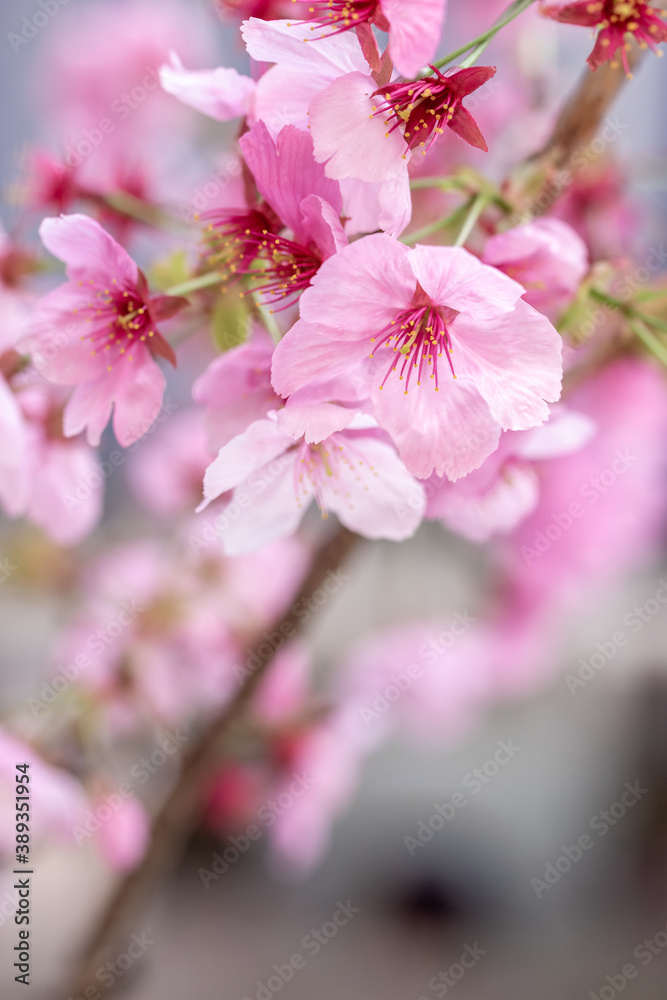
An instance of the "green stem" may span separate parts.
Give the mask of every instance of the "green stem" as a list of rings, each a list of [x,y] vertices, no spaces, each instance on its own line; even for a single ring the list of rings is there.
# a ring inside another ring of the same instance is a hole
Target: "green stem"
[[[460,206],[447,216],[438,219],[415,232],[402,237],[400,241],[409,244],[415,243],[431,235],[437,231],[448,227],[457,223],[460,217],[464,216],[470,210],[474,203],[476,197],[472,197],[466,202]]]
[[[471,65],[471,61],[474,61],[498,32],[531,5],[536,0],[515,0],[500,16],[488,30],[462,47],[450,53],[433,64],[437,69],[445,66],[472,49],[480,49],[468,57],[464,65]]]
[[[629,318],[629,325],[635,334],[643,343],[647,348],[661,363],[667,367],[667,348],[659,338],[638,318],[632,319]]]
[[[479,193],[473,200],[467,216],[456,240],[454,246],[459,247],[463,246],[472,232],[484,209],[487,206],[489,199],[488,195],[484,193]]]
[[[223,281],[223,276],[217,272],[213,272],[195,277],[183,283],[168,288],[163,294],[170,296],[183,296],[195,291],[205,288],[210,287]]]

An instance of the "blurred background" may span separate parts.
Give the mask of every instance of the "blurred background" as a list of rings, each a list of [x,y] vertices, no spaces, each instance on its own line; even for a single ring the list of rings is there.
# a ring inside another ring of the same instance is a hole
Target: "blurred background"
[[[570,480],[571,497],[610,467],[619,450],[639,448],[625,479],[598,488],[605,503],[587,506],[570,546],[601,550],[579,585],[535,615],[525,634],[508,643],[496,609],[515,585],[502,545],[495,551],[425,523],[413,540],[400,545],[361,542],[343,567],[345,578],[309,617],[305,633],[316,701],[306,710],[326,716],[328,699],[348,697],[356,663],[374,662],[366,687],[351,700],[360,737],[355,754],[340,740],[299,759],[291,755],[295,729],[278,741],[289,778],[311,772],[336,786],[323,794],[324,830],[290,824],[290,793],[266,811],[285,784],[267,782],[255,732],[227,747],[207,803],[205,818],[176,869],[136,920],[115,970],[99,981],[103,997],[114,982],[129,1000],[417,1000],[456,993],[461,1000],[663,998],[667,973],[667,559],[665,549],[664,436],[641,451],[652,431],[632,425],[632,413],[652,397],[616,399],[608,385],[605,452],[586,452]],[[41,9],[33,0],[6,0],[0,9],[1,179],[6,232],[33,242],[40,215],[17,204],[29,147],[63,152],[82,132],[60,129],[54,109],[70,86],[95,86],[109,105],[176,48],[189,68],[247,65],[235,20],[203,1],[68,0],[23,44],[24,21]],[[198,531],[183,513],[178,531],[142,502],[140,465],[150,468],[160,429],[105,483],[104,517],[94,535],[72,548],[53,544],[36,527],[4,520],[0,530],[0,555],[14,568],[0,586],[0,655],[4,719],[15,717],[14,736],[29,741],[42,723],[50,739],[63,723],[47,709],[43,718],[29,699],[44,699],[43,684],[75,654],[72,630],[84,636],[107,616],[100,593],[128,599],[141,590],[147,565],[156,576],[187,572],[173,534],[188,543]],[[612,148],[588,157],[598,175],[567,210],[583,224],[587,212],[592,259],[634,257],[662,250],[666,223],[664,65],[649,58],[612,110]],[[453,163],[431,153],[426,173],[466,163],[498,179],[547,139],[559,103],[577,82],[590,43],[587,32],[540,19],[532,9],[487,58],[499,67],[497,88],[475,111],[498,140],[487,163],[456,146]],[[70,829],[34,844],[32,997],[68,1000],[61,984],[124,867],[88,835],[77,844]],[[135,139],[136,168],[152,197],[175,206],[186,222],[217,185],[230,160],[231,128],[156,96],[154,119],[165,119]],[[99,736],[96,697],[69,706],[90,753],[104,755],[110,795],[132,773],[150,807],[162,797],[178,768],[178,757],[155,765],[145,788],[136,770],[169,733],[193,738],[198,725],[169,706],[160,732],[116,743]],[[411,691],[400,701],[405,717],[389,725],[391,688],[413,662],[429,664],[420,652],[432,640],[468,652],[451,666],[457,677],[422,700],[441,699],[430,714]],[[0,981],[6,998],[26,995],[11,973],[15,941],[10,866],[3,868],[0,898]],[[490,24],[503,4],[451,0],[443,53]],[[551,556],[523,556],[521,606],[557,585],[557,569],[540,570]],[[194,376],[207,351],[195,343],[170,383],[167,396],[185,417]],[[297,593],[299,554],[284,553],[285,579],[271,566],[277,594],[265,596],[270,608],[280,607],[280,592]],[[535,545],[536,532],[568,508],[556,490],[515,546]],[[174,702],[188,699],[189,650],[181,641],[170,669],[181,670]],[[155,257],[157,241],[149,230],[134,238],[138,259]],[[236,591],[248,585],[233,575],[217,595],[233,610]],[[622,211],[604,215],[603,197],[622,186]],[[433,203],[416,205],[415,228],[432,217]],[[113,58],[97,59],[100,22]],[[307,542],[321,531],[316,516],[306,525]],[[134,54],[130,69],[118,69],[123,49]],[[125,733],[121,705],[110,731]],[[3,810],[13,824],[9,792],[3,787]],[[262,826],[275,807],[285,822]],[[112,453],[112,436],[103,439],[102,458]]]

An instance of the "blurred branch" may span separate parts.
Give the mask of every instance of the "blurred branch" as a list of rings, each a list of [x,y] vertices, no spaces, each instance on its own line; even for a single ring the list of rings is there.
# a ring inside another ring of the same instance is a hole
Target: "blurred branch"
[[[113,950],[160,877],[173,868],[183,853],[189,836],[200,818],[203,786],[217,760],[220,744],[244,713],[273,660],[274,652],[263,637],[258,640],[253,653],[257,667],[244,680],[236,695],[202,733],[198,743],[186,758],[178,781],[154,821],[150,846],[141,864],[120,883],[87,946],[70,990],[72,996],[85,995],[86,988],[100,984],[95,972],[112,956]],[[341,527],[315,555],[311,569],[289,611],[277,624],[291,624],[298,633],[302,627],[302,621],[295,612],[322,584],[329,573],[340,566],[358,541],[358,536]]]

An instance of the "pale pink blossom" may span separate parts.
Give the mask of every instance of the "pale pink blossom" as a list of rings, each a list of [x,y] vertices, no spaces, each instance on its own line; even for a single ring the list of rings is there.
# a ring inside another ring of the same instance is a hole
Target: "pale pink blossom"
[[[324,403],[289,407],[251,425],[246,432],[225,445],[205,475],[203,508],[212,500],[233,489],[229,505],[242,503],[241,511],[223,535],[224,550],[230,554],[244,553],[295,531],[313,498],[325,515],[331,510],[347,528],[371,538],[387,538],[397,541],[411,536],[421,521],[425,502],[419,485],[405,469],[393,447],[376,428],[374,421],[342,407]],[[406,515],[403,509],[408,498],[417,498]]]
[[[221,67],[210,70],[189,71],[184,68],[182,62],[175,52],[171,52],[169,62],[160,67],[160,82],[164,91],[176,97],[183,103],[218,121],[229,121],[247,114],[251,113],[256,85],[255,81],[238,73],[235,69]]]
[[[272,384],[285,397],[308,385],[316,393],[318,380],[326,384],[327,399],[349,400],[356,385],[359,397],[370,397],[378,423],[390,434],[410,472],[422,479],[434,473],[456,480],[476,468],[497,448],[501,430],[526,430],[548,419],[548,402],[559,399],[562,371],[560,338],[548,320],[521,300],[522,286],[460,248],[418,246],[411,250],[386,235],[370,235],[350,245],[325,262],[300,300],[301,319],[275,348]],[[376,369],[365,379],[363,365],[369,356],[376,359]]]
[[[154,358],[161,356],[175,364],[175,353],[156,328],[156,320],[170,316],[185,301],[159,295],[150,298],[145,278],[127,252],[93,220],[83,214],[44,220],[39,231],[46,248],[66,263],[68,282],[43,297],[36,305],[26,339],[35,366],[50,382],[76,386],[64,410],[64,434],[71,437],[86,429],[90,445],[97,445],[114,407],[114,430],[119,443],[126,447],[146,433],[160,411],[166,381]]]
[[[315,0],[309,7],[309,16],[303,24],[304,28],[312,21],[306,40],[313,42],[351,29],[356,31],[372,70],[379,70],[381,64],[379,51],[372,30],[372,24],[388,34],[388,50],[392,61],[403,76],[413,77],[427,64],[431,62],[437,50],[447,7],[447,0],[329,0]]]
[[[595,423],[589,418],[556,404],[547,423],[526,431],[511,431],[502,433],[498,449],[476,470],[454,483],[433,475],[425,486],[427,497],[427,517],[440,520],[449,529],[477,542],[485,541],[494,535],[509,533],[536,508],[539,498],[543,464],[554,458],[574,452],[588,443],[595,433]]]
[[[484,262],[500,269],[525,287],[524,300],[554,321],[576,296],[589,267],[587,248],[580,236],[567,224],[555,218],[543,218],[494,235],[486,243],[482,257]]]

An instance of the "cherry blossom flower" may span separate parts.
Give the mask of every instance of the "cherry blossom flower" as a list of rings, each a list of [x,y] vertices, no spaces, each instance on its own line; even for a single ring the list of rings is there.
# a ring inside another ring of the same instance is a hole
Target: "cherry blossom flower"
[[[595,433],[595,424],[591,419],[557,404],[553,407],[549,421],[541,426],[525,431],[502,433],[498,449],[476,470],[454,483],[440,477],[432,476],[425,486],[427,494],[427,517],[440,520],[449,529],[477,542],[485,541],[494,535],[510,532],[535,509],[539,501],[542,464],[556,457],[568,454],[585,446]]]
[[[233,490],[230,504],[240,505],[240,512],[223,535],[223,550],[232,555],[249,551],[295,531],[311,501],[315,498],[325,517],[330,510],[350,529],[370,538],[404,539],[413,534],[421,520],[425,503],[421,488],[405,469],[392,446],[377,429],[374,420],[356,414],[353,410],[329,404],[317,404],[288,407],[250,425],[246,432],[225,445],[206,473],[202,509],[213,499]],[[401,518],[400,507],[416,491],[421,499]]]
[[[307,287],[322,262],[348,242],[339,218],[342,210],[342,199],[338,183],[325,177],[324,168],[314,160],[312,136],[290,125],[282,129],[275,143],[264,123],[260,121],[239,140],[243,154],[266,205],[243,212],[213,210],[203,217],[210,220],[206,231],[211,251],[208,256],[209,265],[224,269],[227,280],[249,275],[254,289],[269,303],[284,309]],[[285,228],[289,230],[288,236],[278,234]]]
[[[392,83],[380,88],[373,94],[379,106],[373,112],[374,116],[386,117],[384,124],[388,126],[393,118],[389,134],[400,128],[409,149],[420,148],[425,151],[437,136],[449,128],[470,145],[487,152],[488,148],[475,120],[463,105],[463,98],[477,90],[496,74],[495,67],[475,67],[453,70],[443,76],[436,67],[430,66],[433,75],[406,82]]]
[[[667,26],[664,21],[665,12],[653,6],[645,0],[577,0],[573,2],[557,3],[543,2],[541,6],[542,13],[561,22],[599,29],[593,50],[586,61],[593,71],[608,60],[614,66],[618,66],[618,53],[627,76],[631,78],[627,55],[628,43],[625,36],[634,37],[643,48],[649,47],[657,53],[659,44],[667,39]]]
[[[304,23],[312,22],[306,42],[350,30],[356,30],[369,65],[375,71],[380,70],[381,62],[378,47],[371,26],[374,25],[389,36],[389,55],[400,73],[408,77],[415,76],[419,70],[433,59],[438,45],[446,12],[447,0],[412,0],[408,4],[402,0],[315,0],[309,6],[310,17]]]
[[[524,300],[554,321],[571,302],[589,268],[587,248],[580,236],[569,226],[557,219],[543,218],[492,236],[485,245],[482,259],[485,263],[498,267],[525,287]]]
[[[371,398],[378,423],[390,434],[410,472],[422,479],[435,473],[455,480],[472,471],[497,448],[501,430],[522,430],[538,425],[548,418],[547,402],[559,399],[562,370],[560,337],[547,319],[520,299],[522,287],[496,269],[490,268],[461,248],[418,246],[411,250],[385,235],[370,235],[350,245],[325,262],[300,301],[301,318],[275,349],[272,378],[275,389],[285,397],[309,384],[316,392],[318,379],[326,384],[327,398],[346,401],[355,393]],[[380,374],[364,380],[359,375],[368,356],[375,357]]]
[[[34,355],[33,363],[49,381],[76,387],[66,406],[64,416],[64,434],[71,437],[86,429],[89,443],[96,446],[115,406],[113,422],[117,440],[126,447],[145,434],[159,413],[166,380],[154,359],[160,355],[175,365],[174,351],[156,328],[156,322],[172,315],[186,300],[149,295],[146,280],[126,251],[93,220],[83,214],[44,220],[39,231],[46,248],[65,262],[69,281],[42,298],[36,305],[25,342]]]

